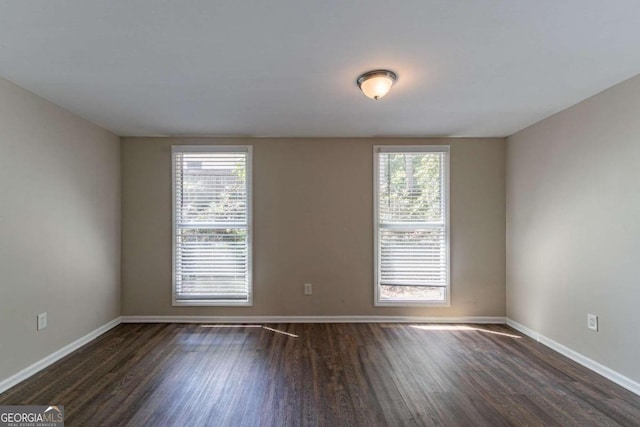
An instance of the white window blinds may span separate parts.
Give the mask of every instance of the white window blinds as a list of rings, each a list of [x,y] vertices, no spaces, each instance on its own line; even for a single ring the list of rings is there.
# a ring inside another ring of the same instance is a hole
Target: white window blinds
[[[377,303],[394,302],[425,302],[446,303],[448,299],[449,273],[448,226],[448,146],[418,146],[402,147],[386,146],[375,148],[376,192],[376,249]]]
[[[229,304],[247,304],[251,303],[250,198],[251,168],[251,148],[247,146],[175,146],[172,150],[173,160],[174,204],[174,303]]]

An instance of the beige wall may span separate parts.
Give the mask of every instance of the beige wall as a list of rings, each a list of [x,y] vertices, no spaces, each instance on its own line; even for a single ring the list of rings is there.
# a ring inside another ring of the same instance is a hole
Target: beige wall
[[[119,138],[0,78],[0,381],[61,348],[120,315],[120,201]],[[36,314],[48,312],[48,329],[36,332]]]
[[[202,139],[124,138],[122,142],[123,220],[123,315],[414,315],[437,316],[501,316],[505,314],[505,139]],[[254,280],[254,307],[171,307],[171,193],[170,152],[171,144],[253,144]],[[450,308],[373,308],[373,294],[372,145],[392,143],[413,144],[451,144],[452,302]],[[313,296],[303,296],[303,283],[313,283]]]
[[[640,215],[640,77],[634,77],[508,138],[507,203],[507,309],[510,318],[636,381],[640,379]],[[600,331],[596,333],[587,329],[587,313],[599,315]]]

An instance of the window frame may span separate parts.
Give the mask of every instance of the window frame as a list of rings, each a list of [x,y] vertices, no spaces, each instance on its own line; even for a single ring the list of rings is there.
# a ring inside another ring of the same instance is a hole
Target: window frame
[[[451,158],[449,145],[373,145],[373,199],[374,248],[374,307],[450,307],[451,295],[451,266],[450,233],[450,168]],[[444,209],[446,253],[446,287],[444,287],[445,297],[444,301],[432,301],[410,300],[386,301],[380,299],[380,258],[381,254],[379,238],[380,223],[379,208],[379,154],[386,152],[422,153],[437,152],[445,154],[443,175],[444,182],[443,189],[445,201]]]
[[[253,306],[253,276],[252,272],[253,260],[253,216],[252,189],[253,178],[252,145],[171,145],[171,152],[172,217],[172,306]],[[176,242],[177,233],[176,196],[176,170],[175,153],[192,153],[194,152],[207,153],[233,152],[246,154],[247,210],[247,281],[248,285],[247,300],[237,300],[191,299],[192,300],[177,299],[176,288]]]

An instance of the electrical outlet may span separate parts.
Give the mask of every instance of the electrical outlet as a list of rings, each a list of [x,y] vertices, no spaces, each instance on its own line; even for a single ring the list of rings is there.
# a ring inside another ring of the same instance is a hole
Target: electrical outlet
[[[306,283],[308,284],[304,284],[304,294],[307,295],[312,295],[312,284]]]
[[[587,323],[588,328],[593,330],[597,332],[598,330],[598,315],[588,314],[588,325]]]
[[[37,329],[38,331],[46,328],[47,326],[47,314],[46,312],[37,315]]]

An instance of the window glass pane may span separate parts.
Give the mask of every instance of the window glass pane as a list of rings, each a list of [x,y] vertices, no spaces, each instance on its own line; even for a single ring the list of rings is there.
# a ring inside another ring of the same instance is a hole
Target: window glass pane
[[[429,222],[438,223],[444,223],[443,176],[443,163],[444,153],[436,152],[419,153],[412,152],[408,153],[379,153],[379,214],[381,223]]]
[[[179,285],[176,299],[246,299],[248,290],[247,275],[247,240],[246,229],[209,229],[205,230],[191,229],[178,230],[177,257],[180,261],[176,267],[177,281]]]
[[[246,153],[183,153],[180,165],[181,190],[177,194],[178,221],[183,225],[200,224],[218,224],[246,222],[247,214],[246,157]]]
[[[445,288],[437,287],[398,286],[392,286],[380,285],[380,300],[388,302],[397,302],[416,301],[431,302],[446,301]]]
[[[379,234],[380,258],[380,275],[379,280],[381,285],[392,285],[405,286],[409,285],[424,286],[428,285],[446,287],[446,244],[444,230],[440,229],[422,230],[418,229],[407,231],[380,229]]]

